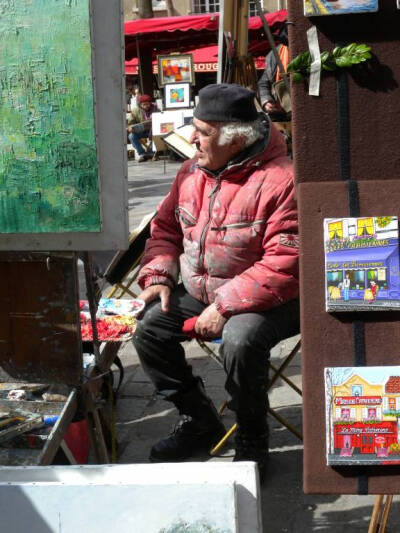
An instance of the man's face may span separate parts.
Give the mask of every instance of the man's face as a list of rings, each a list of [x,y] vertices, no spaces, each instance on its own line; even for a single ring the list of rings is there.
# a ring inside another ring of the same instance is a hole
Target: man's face
[[[150,110],[151,106],[151,102],[144,102],[140,104],[141,108],[146,111]]]
[[[239,137],[224,145],[219,145],[220,130],[224,123],[218,122],[208,122],[193,118],[193,125],[195,129],[189,142],[196,144],[199,165],[213,171],[217,170],[223,167],[236,155],[244,148],[244,140]]]

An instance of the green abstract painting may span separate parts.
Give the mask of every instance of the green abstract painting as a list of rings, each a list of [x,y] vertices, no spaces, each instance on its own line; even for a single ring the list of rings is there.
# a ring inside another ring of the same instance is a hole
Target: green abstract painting
[[[89,6],[89,0],[0,0],[0,233],[52,233],[100,231],[100,207],[93,93]]]

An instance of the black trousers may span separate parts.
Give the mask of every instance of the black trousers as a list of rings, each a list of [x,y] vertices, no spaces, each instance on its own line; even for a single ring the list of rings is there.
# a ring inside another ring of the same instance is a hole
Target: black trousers
[[[255,419],[266,414],[268,407],[266,390],[268,375],[270,349],[280,341],[299,333],[299,300],[294,300],[263,313],[246,313],[232,316],[224,326],[220,351],[226,373],[225,387],[231,398],[228,406],[237,413],[238,418]],[[154,384],[159,395],[165,399],[170,401],[191,389],[196,382],[191,366],[187,363],[181,342],[188,339],[181,331],[184,320],[201,314],[206,305],[190,296],[181,284],[171,293],[170,308],[168,314],[162,311],[158,300],[148,306],[143,317],[139,322],[133,342],[144,369]]]

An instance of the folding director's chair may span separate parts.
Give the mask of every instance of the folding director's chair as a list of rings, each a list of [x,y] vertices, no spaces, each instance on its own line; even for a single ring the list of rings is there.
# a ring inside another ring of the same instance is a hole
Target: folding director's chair
[[[130,235],[129,242],[129,248],[116,254],[104,274],[104,278],[113,286],[110,292],[107,296],[110,298],[121,298],[126,294],[133,298],[137,296],[131,289],[131,286],[137,278],[139,265],[144,252],[146,242],[150,235],[150,224],[155,215],[155,211],[144,217],[138,227],[134,229]]]
[[[270,362],[270,367],[273,373],[273,375],[268,384],[267,391],[269,391],[276,381],[280,378],[297,393],[302,397],[302,391],[295,383],[284,374],[285,370],[299,351],[301,346],[301,341],[299,340],[289,354],[285,358],[278,368]],[[302,433],[274,409],[269,406],[268,411],[271,416],[272,416],[302,441],[303,440]],[[216,455],[230,437],[237,429],[237,424],[235,423],[227,432],[224,437],[220,440],[210,452],[211,455]],[[201,348],[221,366],[224,366],[218,354],[203,341],[198,339],[197,341]],[[223,413],[227,406],[227,402],[224,402],[219,410],[219,414]]]

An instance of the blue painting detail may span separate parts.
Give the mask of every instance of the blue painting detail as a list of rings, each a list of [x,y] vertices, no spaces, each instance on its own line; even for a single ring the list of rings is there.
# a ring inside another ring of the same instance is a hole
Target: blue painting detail
[[[337,15],[342,14],[353,14],[373,12],[378,11],[378,0],[304,0],[304,12],[305,16]]]
[[[363,218],[325,219],[324,225],[326,285],[326,307],[328,311],[377,310],[400,309],[400,267],[397,217],[365,217]]]

